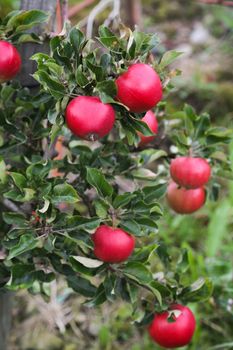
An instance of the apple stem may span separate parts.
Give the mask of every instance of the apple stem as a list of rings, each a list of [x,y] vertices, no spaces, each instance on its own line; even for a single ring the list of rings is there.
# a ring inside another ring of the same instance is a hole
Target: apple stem
[[[190,147],[188,152],[188,156],[191,157],[193,156],[193,151],[192,147]]]
[[[117,217],[115,211],[112,207],[109,211],[109,213],[111,217],[112,225],[113,227],[117,227],[117,220],[118,222]]]

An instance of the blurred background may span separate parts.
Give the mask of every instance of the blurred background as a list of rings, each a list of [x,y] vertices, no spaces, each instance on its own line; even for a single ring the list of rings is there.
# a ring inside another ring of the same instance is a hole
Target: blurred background
[[[167,113],[174,112],[186,103],[190,103],[200,112],[209,112],[216,123],[224,126],[233,125],[233,7],[229,6],[210,4],[215,1],[175,0],[171,1],[155,0],[127,1],[121,1],[120,13],[122,21],[132,27],[136,24],[144,31],[158,33],[161,43],[159,50],[155,55],[160,55],[166,50],[182,50],[183,54],[172,67],[183,72],[174,82],[175,87],[167,100]],[[120,302],[112,304],[106,304],[95,310],[86,307],[82,298],[75,295],[62,281],[44,286],[44,297],[37,295],[32,296],[26,291],[19,291],[14,299],[13,320],[13,330],[11,334],[11,350],[113,350],[121,348],[123,350],[145,350],[160,349],[157,345],[153,344],[143,328],[137,328],[131,321],[132,308],[130,304]],[[192,306],[197,316],[198,326],[193,343],[185,349],[202,350],[233,349],[233,181],[220,180],[222,188],[220,197],[215,201],[207,202],[206,206],[195,214],[186,216],[178,215],[170,211],[165,203],[165,217],[160,221],[159,240],[170,244],[171,249],[170,254],[175,258],[182,248],[190,248],[191,272],[193,279],[199,276],[210,276],[214,283],[214,295],[208,302]],[[83,1],[69,0],[69,17],[73,24],[80,23],[80,27],[85,31],[89,14],[98,5],[100,1],[87,0]],[[108,6],[96,14],[94,23],[89,34],[95,35],[98,25],[111,21],[112,6]],[[0,0],[0,17],[19,7],[19,1],[11,0]],[[233,164],[233,144],[229,144],[229,150]]]

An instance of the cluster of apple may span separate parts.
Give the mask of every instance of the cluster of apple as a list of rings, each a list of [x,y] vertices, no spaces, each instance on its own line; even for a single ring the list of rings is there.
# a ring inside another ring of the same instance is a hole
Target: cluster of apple
[[[158,74],[147,64],[138,63],[130,66],[126,72],[121,75],[116,79],[117,91],[117,100],[125,105],[131,112],[140,113],[147,112],[142,119],[148,126],[155,135],[158,129],[157,119],[151,109],[162,99],[162,85]],[[103,104],[98,97],[88,96],[78,96],[69,103],[66,110],[66,119],[67,125],[72,132],[79,137],[84,139],[93,140],[100,138],[108,134],[113,127],[115,120],[115,113],[113,107],[109,104]],[[185,207],[187,212],[192,212],[194,208],[201,206],[193,201],[205,203],[205,192],[203,188],[195,189],[207,182],[210,173],[204,168],[209,166],[205,161],[198,158],[178,158],[171,163],[171,170],[172,178],[181,186],[192,188],[195,190],[179,189],[174,182],[169,185],[168,192],[168,199],[171,207],[177,211],[184,212]],[[154,341],[166,348],[173,348],[183,346],[190,342],[195,329],[195,318],[192,312],[189,308],[178,304],[171,306],[168,311],[155,315],[152,323],[149,328],[149,333]],[[115,228],[105,225],[101,225],[92,236],[95,256],[102,261],[109,263],[120,263],[128,259],[134,250],[135,240],[133,236],[119,228]],[[155,136],[145,136],[138,132],[140,139],[140,145],[146,144],[152,141]]]
[[[167,199],[170,206],[175,212],[182,214],[187,214],[192,213],[196,211],[204,205],[206,197],[206,193],[204,187],[204,185],[208,182],[211,175],[211,170],[210,166],[206,160],[202,158],[188,157],[178,157],[171,162],[170,169],[171,178],[174,180],[170,182],[168,187],[167,194]]]
[[[162,85],[158,74],[149,65],[141,63],[137,63],[130,66],[127,71],[118,77],[115,82],[117,87],[117,100],[126,106],[131,112],[140,113],[146,112],[145,116],[142,119],[148,126],[153,133],[156,134],[158,129],[158,124],[155,115],[150,109],[154,107],[162,98]],[[106,136],[113,128],[115,121],[115,111],[111,105],[102,103],[98,97],[90,96],[78,96],[69,103],[66,110],[66,122],[69,129],[77,136],[83,139],[90,140],[95,140]],[[139,133],[141,145],[152,141],[155,136],[145,136]]]
[[[158,74],[148,64],[137,63],[130,66],[127,71],[116,79],[117,93],[116,100],[127,107],[131,113],[146,113],[142,119],[154,134],[158,133],[158,124],[155,116],[151,109],[162,99],[162,85]],[[167,195],[170,206],[179,213],[190,213],[202,206],[205,200],[205,191],[203,187],[210,177],[210,167],[204,159],[187,157],[180,157],[172,161],[170,170],[173,181],[169,186]],[[69,103],[66,109],[66,122],[68,127],[74,134],[83,139],[92,140],[102,138],[110,132],[115,122],[115,111],[111,105],[102,103],[98,97],[92,96],[78,96]],[[195,330],[195,317],[189,308],[176,303],[170,307],[168,311],[155,315],[149,329],[150,336],[160,345],[167,348],[173,348],[183,346],[189,343]],[[107,263],[120,263],[127,260],[134,250],[135,238],[124,230],[105,225],[101,225],[92,236],[95,256],[100,260]],[[10,42],[0,41],[0,82],[10,80],[19,72],[21,65],[21,59],[17,50]],[[151,142],[155,136],[145,136],[138,132],[141,145]]]

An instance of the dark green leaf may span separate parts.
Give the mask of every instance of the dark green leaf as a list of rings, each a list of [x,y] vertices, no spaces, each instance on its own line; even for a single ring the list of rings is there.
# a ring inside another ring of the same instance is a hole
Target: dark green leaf
[[[133,280],[135,280],[141,284],[148,283],[150,283],[153,279],[151,272],[148,270],[144,264],[137,262],[128,262],[125,266],[123,270],[123,273]]]
[[[87,180],[89,184],[95,188],[99,195],[105,198],[106,197],[111,197],[113,193],[113,187],[109,184],[104,176],[98,169],[92,168],[87,168]]]
[[[68,276],[67,279],[68,286],[74,290],[76,292],[86,297],[94,297],[96,292],[96,287],[90,283],[90,281],[82,277],[81,277],[74,275],[72,276]]]
[[[70,184],[64,183],[65,184],[60,184],[55,186],[53,190],[52,201],[54,204],[58,204],[62,202],[73,203],[77,203],[75,202],[79,201],[79,197],[76,191]]]
[[[10,260],[17,256],[18,256],[28,251],[32,250],[38,246],[39,240],[35,238],[32,234],[25,234],[21,236],[19,241],[18,244],[11,248],[8,256],[7,259]]]

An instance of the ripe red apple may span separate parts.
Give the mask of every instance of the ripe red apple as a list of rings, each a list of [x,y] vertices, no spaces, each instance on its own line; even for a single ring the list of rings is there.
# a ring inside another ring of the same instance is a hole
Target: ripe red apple
[[[141,120],[147,124],[151,131],[155,134],[157,133],[158,129],[158,123],[155,115],[150,109]],[[154,140],[155,136],[146,136],[144,135],[140,132],[138,132],[138,134],[141,140],[140,141],[139,145],[144,145],[148,143],[149,143]]]
[[[195,330],[196,323],[195,318],[191,310],[187,307],[183,306],[179,304],[176,304],[171,306],[170,310],[159,314],[156,314],[149,328],[149,333],[152,338],[156,342],[161,346],[167,348],[175,348],[184,346],[190,343]]]
[[[70,101],[67,107],[65,115],[68,128],[77,136],[81,138],[93,141],[99,138],[103,137],[109,133],[113,127],[115,120],[115,112],[113,108],[110,104],[106,104],[102,103],[98,97],[92,96],[79,96]]]
[[[170,169],[170,173],[173,180],[182,187],[194,189],[204,186],[208,182],[211,175],[211,170],[210,166],[206,160],[202,158],[184,157],[179,157],[171,161]]]
[[[0,41],[0,83],[10,80],[18,73],[21,67],[21,58],[19,53],[15,47],[10,43],[6,41]]]
[[[204,205],[205,201],[205,197],[206,197],[204,188],[203,187],[195,189],[188,189],[180,187],[176,183],[172,181],[169,185],[167,191],[167,200],[169,204],[170,207],[176,212],[182,214],[187,214],[192,213],[196,211]]]
[[[137,63],[130,66],[126,72],[119,76],[116,80],[117,90],[117,99],[122,103],[128,107],[130,111],[138,113],[147,111],[155,106],[162,98],[162,86],[161,81],[159,76],[152,67],[146,64],[141,63]]]
[[[114,263],[119,263],[125,261],[132,253],[134,249],[135,243],[135,238],[126,232],[119,228],[115,228],[105,225],[101,225],[95,232],[92,237],[94,244],[94,253],[98,259],[105,262]]]

